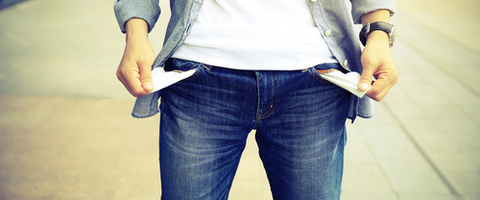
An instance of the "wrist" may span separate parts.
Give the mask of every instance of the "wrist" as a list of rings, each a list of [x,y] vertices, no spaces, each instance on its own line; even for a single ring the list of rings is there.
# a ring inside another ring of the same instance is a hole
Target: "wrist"
[[[126,37],[126,41],[127,45],[129,43],[148,42],[148,35],[146,34],[141,34],[133,33],[131,34],[127,34]]]
[[[131,40],[142,39],[148,39],[148,30],[149,28],[147,22],[142,19],[137,18],[133,18],[128,21],[127,21],[125,25],[126,31],[126,36],[127,42]]]
[[[371,32],[367,37],[366,43],[367,45],[370,43],[383,44],[389,46],[390,42],[389,35],[383,31],[378,30]]]

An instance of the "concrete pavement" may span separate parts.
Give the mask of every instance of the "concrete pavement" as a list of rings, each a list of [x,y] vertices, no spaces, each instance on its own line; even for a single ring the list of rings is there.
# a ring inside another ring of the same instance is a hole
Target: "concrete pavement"
[[[119,31],[113,13],[113,1],[101,0],[72,1],[29,0],[0,11],[0,99],[0,199],[159,199],[158,146],[158,116],[140,120],[129,117],[133,100],[115,77],[115,70],[123,52],[124,37]],[[376,117],[368,120],[357,120],[354,125],[347,123],[349,141],[346,150],[346,161],[342,200],[418,200],[480,200],[480,91],[479,87],[480,63],[480,2],[472,0],[461,1],[397,0],[399,11],[392,20],[397,26],[399,35],[396,46],[392,50],[401,79],[382,103],[376,103]],[[254,141],[250,136],[229,199],[272,199]],[[152,43],[161,44],[167,16],[163,15],[150,38]]]

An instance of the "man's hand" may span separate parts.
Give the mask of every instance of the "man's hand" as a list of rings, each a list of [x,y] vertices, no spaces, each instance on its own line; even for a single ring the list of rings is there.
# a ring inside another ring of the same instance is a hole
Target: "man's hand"
[[[398,76],[396,68],[391,55],[387,34],[382,31],[374,31],[369,36],[367,44],[362,52],[361,61],[363,69],[359,85],[359,89],[362,91],[366,91],[371,83],[372,85],[366,95],[376,101],[381,101],[386,96],[389,91],[398,81]],[[372,77],[375,77],[376,80],[372,83]]]
[[[366,45],[361,56],[361,61],[363,68],[363,70],[358,88],[362,91],[366,91],[371,84],[371,87],[366,94],[369,97],[376,101],[381,101],[386,96],[389,91],[398,81],[398,74],[391,55],[388,34],[382,31],[373,31],[368,35]],[[390,10],[378,10],[366,14],[361,17],[363,25],[377,21],[389,22],[390,18]],[[376,79],[372,85],[372,76]]]
[[[137,97],[150,94],[149,91],[154,90],[151,74],[151,68],[154,61],[154,52],[148,40],[148,25],[143,19],[131,19],[126,23],[127,39],[125,50],[120,64],[117,69],[116,76],[133,96]]]

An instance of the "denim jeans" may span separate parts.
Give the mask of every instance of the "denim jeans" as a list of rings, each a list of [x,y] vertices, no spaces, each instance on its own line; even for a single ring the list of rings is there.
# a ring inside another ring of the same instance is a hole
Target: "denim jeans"
[[[160,162],[162,193],[162,200],[223,199],[227,199],[241,155],[245,147],[248,133],[254,128],[260,156],[267,174],[274,199],[298,200],[323,199],[327,200],[340,198],[343,164],[344,146],[346,142],[345,124],[350,98],[350,93],[322,79],[319,75],[322,71],[333,68],[342,69],[338,64],[322,64],[308,69],[295,71],[258,71],[236,70],[176,59],[169,59],[165,66],[166,71],[197,69],[194,75],[180,82],[162,90],[160,133]]]

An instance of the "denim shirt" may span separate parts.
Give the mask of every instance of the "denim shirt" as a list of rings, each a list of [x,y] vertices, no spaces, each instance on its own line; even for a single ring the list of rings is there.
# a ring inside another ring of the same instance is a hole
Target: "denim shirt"
[[[370,12],[381,9],[389,9],[392,15],[396,9],[396,5],[395,0],[349,0],[310,0],[309,6],[318,28],[329,48],[342,67],[349,71],[355,71],[361,73],[362,67],[360,60],[361,50],[357,35],[354,29],[354,23],[361,23],[361,16]],[[193,24],[198,16],[203,0],[170,0],[171,16],[168,25],[162,50],[156,58],[152,68],[163,67],[165,61],[173,55],[175,51],[184,41],[188,35]],[[121,30],[125,34],[125,23],[132,18],[140,18],[145,20],[149,26],[149,31],[152,30],[160,14],[159,0],[117,0],[114,6],[115,14]],[[161,95],[161,90],[150,95],[142,96],[137,98],[133,109],[132,116],[138,118],[147,118],[159,113],[158,102]],[[359,98],[352,94],[351,96],[349,112],[347,117],[353,120],[358,116],[365,118],[370,118],[374,115],[372,100],[366,96]]]

